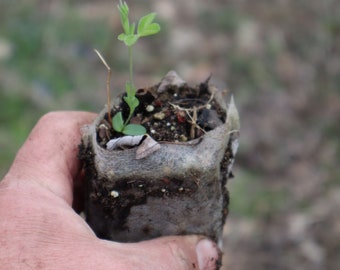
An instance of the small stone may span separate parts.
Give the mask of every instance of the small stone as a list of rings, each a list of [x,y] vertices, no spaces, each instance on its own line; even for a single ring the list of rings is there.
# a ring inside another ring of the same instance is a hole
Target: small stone
[[[152,130],[151,128],[150,133],[155,134],[156,132],[153,128]]]
[[[163,112],[159,112],[157,113],[156,113],[152,116],[156,119],[159,120],[163,120],[165,117],[165,113]]]
[[[155,110],[153,109],[155,109],[153,105],[148,105],[146,108],[147,113],[148,112],[151,112]]]
[[[204,128],[207,127],[211,129],[213,129],[223,124],[222,120],[220,119],[218,114],[216,110],[203,109],[201,114],[198,118],[197,120],[197,124]]]
[[[185,189],[182,187],[181,187],[177,190],[181,192]]]
[[[173,131],[176,129],[174,126],[171,126],[170,130]]]
[[[119,197],[119,192],[115,190],[112,190],[110,193],[111,196],[115,198]]]
[[[165,193],[166,191],[167,190],[163,188],[162,190],[161,188],[161,192]]]
[[[170,124],[172,123],[168,122],[167,121],[166,126],[170,127],[172,125]]]
[[[182,142],[186,142],[188,139],[185,135],[181,134],[183,135],[179,135],[181,136],[179,137]]]

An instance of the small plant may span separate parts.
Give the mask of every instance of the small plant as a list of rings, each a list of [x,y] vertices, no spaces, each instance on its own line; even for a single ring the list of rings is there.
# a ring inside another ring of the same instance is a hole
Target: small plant
[[[128,18],[129,12],[129,8],[126,2],[120,1],[118,8],[124,32],[118,36],[118,40],[122,41],[128,47],[129,67],[129,80],[125,86],[126,92],[126,96],[124,96],[124,100],[128,105],[129,109],[129,113],[128,118],[124,121],[123,117],[121,112],[117,112],[112,119],[112,125],[115,131],[128,135],[141,135],[146,133],[146,130],[143,126],[129,123],[133,115],[135,110],[139,104],[139,100],[135,97],[136,89],[134,85],[133,78],[133,63],[132,46],[137,42],[139,38],[156,34],[161,30],[159,24],[153,22],[154,18],[155,20],[156,13],[150,13],[144,16],[139,20],[137,30],[136,32],[136,23],[130,23]]]

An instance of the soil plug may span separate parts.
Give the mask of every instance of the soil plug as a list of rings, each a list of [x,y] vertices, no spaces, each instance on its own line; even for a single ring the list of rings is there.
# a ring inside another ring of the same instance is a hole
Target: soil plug
[[[144,143],[151,136],[139,136],[137,141],[128,146],[112,149],[110,140],[104,148],[98,141],[98,128],[107,114],[107,109],[103,110],[92,124],[84,127],[80,155],[83,162],[87,179],[87,200],[86,215],[87,221],[99,237],[116,241],[127,242],[134,242],[167,235],[200,234],[206,235],[216,241],[222,241],[222,231],[228,211],[228,205],[229,199],[226,187],[227,180],[231,175],[231,169],[237,149],[239,132],[239,119],[237,110],[232,97],[229,107],[225,104],[221,92],[209,86],[209,94],[215,97],[209,102],[220,112],[220,119],[226,119],[222,124],[195,139],[184,142],[173,141],[169,142],[151,140],[157,149],[141,158],[137,155]],[[167,85],[160,95],[174,96],[174,88],[180,94],[182,88],[175,85]],[[126,141],[132,140],[129,136]],[[180,104],[180,100],[175,101]]]

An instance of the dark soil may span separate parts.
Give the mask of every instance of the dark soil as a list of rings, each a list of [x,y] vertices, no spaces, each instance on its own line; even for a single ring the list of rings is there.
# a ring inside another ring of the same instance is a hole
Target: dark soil
[[[131,123],[143,125],[147,129],[147,133],[155,140],[161,142],[185,142],[200,137],[217,126],[225,122],[225,113],[216,102],[213,98],[213,94],[209,92],[208,87],[209,77],[206,81],[195,87],[191,87],[186,84],[179,87],[171,86],[165,91],[161,93],[157,93],[158,85],[145,89],[138,89],[136,96],[140,102],[139,106],[135,109],[135,116],[131,119]],[[98,127],[98,143],[104,147],[110,139],[122,136],[122,134],[118,134],[114,131],[109,122],[107,114],[102,124],[105,125],[105,131],[102,130],[103,126]],[[111,116],[115,115],[117,112],[121,111],[125,120],[128,117],[129,111],[128,105],[122,99],[119,106],[114,108],[111,112]]]

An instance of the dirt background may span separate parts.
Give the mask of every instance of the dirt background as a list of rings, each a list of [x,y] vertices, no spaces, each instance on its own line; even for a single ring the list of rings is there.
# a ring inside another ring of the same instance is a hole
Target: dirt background
[[[224,269],[312,269],[340,269],[340,175],[338,167],[340,159],[339,126],[340,104],[340,2],[333,0],[271,0],[189,1],[169,0],[137,1],[129,0],[133,18],[156,10],[163,31],[157,36],[142,40],[135,50],[136,85],[146,86],[156,83],[168,70],[174,69],[190,83],[202,82],[212,72],[215,83],[233,93],[241,115],[241,145],[234,172],[236,176],[229,184],[231,196],[231,207],[225,230]],[[94,47],[101,51],[113,68],[113,87],[118,93],[127,78],[127,63],[126,50],[115,38],[121,32],[117,10],[113,1],[16,1],[2,0],[0,6],[0,174],[4,175],[17,150],[38,118],[47,111],[59,109],[82,109],[100,111],[105,100],[105,69],[92,51]]]

